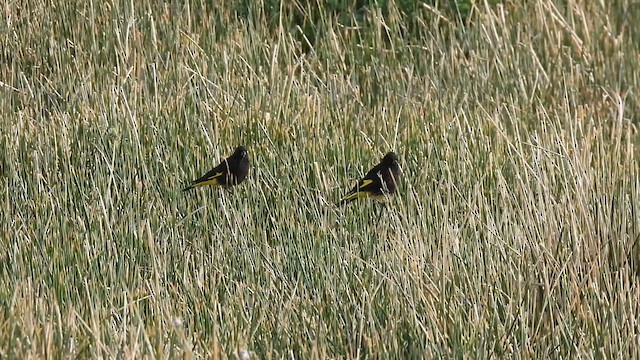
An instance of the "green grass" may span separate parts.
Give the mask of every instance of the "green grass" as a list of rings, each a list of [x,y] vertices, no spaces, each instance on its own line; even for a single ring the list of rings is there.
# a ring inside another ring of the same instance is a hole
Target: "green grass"
[[[259,358],[531,358],[556,357],[637,358],[640,333],[636,321],[640,288],[640,180],[637,89],[640,85],[638,7],[622,1],[603,6],[590,1],[513,3],[477,2],[464,27],[432,6],[423,6],[405,27],[405,15],[389,1],[349,27],[326,13],[316,25],[313,44],[300,44],[300,29],[284,17],[276,24],[254,8],[239,17],[235,4],[136,2],[42,3],[9,1],[1,27],[0,109],[0,358],[234,358],[244,350]],[[379,226],[374,226],[376,206],[365,201],[337,209],[333,203],[389,149],[398,152],[405,178]],[[242,144],[248,147],[253,165],[248,180],[233,191],[206,189],[182,193],[180,189]]]

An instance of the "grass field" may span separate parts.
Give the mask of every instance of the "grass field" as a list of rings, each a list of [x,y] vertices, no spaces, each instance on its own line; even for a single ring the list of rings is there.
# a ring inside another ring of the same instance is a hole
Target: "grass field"
[[[463,25],[448,13],[426,4],[414,15],[404,17],[391,1],[384,11],[374,6],[356,16],[323,14],[309,43],[289,17],[273,18],[250,4],[246,13],[237,13],[237,3],[129,1],[87,2],[5,1],[0,30],[0,358],[297,358],[640,358],[640,151],[640,49],[640,7],[632,1],[558,1],[477,3]],[[404,176],[399,191],[376,226],[375,204],[363,201],[339,209],[333,204],[390,149],[398,153]],[[205,188],[183,193],[179,190],[242,144],[249,149],[252,167],[247,181],[231,191]]]

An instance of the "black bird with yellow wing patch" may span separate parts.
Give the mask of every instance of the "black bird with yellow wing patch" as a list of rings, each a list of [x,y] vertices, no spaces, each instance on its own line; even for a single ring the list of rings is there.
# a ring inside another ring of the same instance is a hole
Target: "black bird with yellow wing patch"
[[[354,186],[352,190],[348,193],[340,200],[339,204],[345,204],[360,198],[372,198],[378,201],[384,202],[388,196],[396,192],[400,174],[400,169],[398,163],[398,156],[393,152],[389,152],[383,158],[379,164],[374,167]]]
[[[249,171],[249,161],[247,149],[240,145],[231,156],[225,159],[217,166],[198,179],[194,181],[186,188],[183,191],[189,190],[195,187],[204,186],[221,186],[228,187],[237,185],[244,181]]]

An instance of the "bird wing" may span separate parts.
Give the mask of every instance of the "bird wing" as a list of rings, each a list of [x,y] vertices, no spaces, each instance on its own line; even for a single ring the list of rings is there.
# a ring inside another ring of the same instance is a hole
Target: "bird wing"
[[[375,182],[374,181],[373,179],[366,178],[364,179],[363,179],[356,185],[352,191],[369,191],[368,187],[374,187],[371,185]]]
[[[212,174],[211,174],[200,179],[196,181],[197,184],[208,185],[216,185],[219,183],[219,179],[217,179],[225,174],[222,172],[217,172]]]
[[[368,176],[360,180],[353,189],[342,198],[340,202],[345,202],[356,199],[370,196],[372,192],[375,192],[377,187],[376,183],[380,182],[375,180],[379,176],[378,174],[374,175],[376,178],[372,178],[367,174]]]
[[[220,164],[195,181],[193,181],[192,186],[211,185],[218,185],[223,184],[224,180],[220,178],[224,176],[229,172],[228,167],[227,161],[225,160]]]

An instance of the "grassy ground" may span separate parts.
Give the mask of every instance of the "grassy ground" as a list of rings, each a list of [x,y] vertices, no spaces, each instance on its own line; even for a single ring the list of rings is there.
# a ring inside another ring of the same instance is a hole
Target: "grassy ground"
[[[323,16],[310,52],[301,52],[300,35],[287,19],[264,19],[255,8],[245,16],[235,15],[231,3],[213,7],[200,2],[39,2],[27,0],[7,2],[1,26],[0,107],[0,358],[176,358],[233,358],[245,352],[258,358],[422,358],[555,357],[640,358],[640,284],[640,181],[638,115],[640,8],[630,2],[545,1],[475,7],[465,28],[429,5],[407,28],[395,8],[359,13],[359,24]],[[332,204],[390,148],[399,154],[404,176],[400,190],[379,225],[373,225],[375,207],[367,201],[339,209]],[[232,191],[204,189],[181,194],[180,188],[215,164],[241,143],[248,147],[253,165],[248,181]]]

